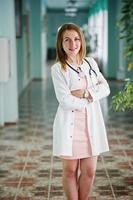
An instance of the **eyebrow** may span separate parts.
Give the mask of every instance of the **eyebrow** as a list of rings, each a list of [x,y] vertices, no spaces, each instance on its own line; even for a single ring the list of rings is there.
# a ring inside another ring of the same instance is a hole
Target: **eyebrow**
[[[62,38],[65,39],[70,37],[65,36],[67,37]]]
[[[71,39],[71,38],[67,36],[62,39],[68,39],[66,38],[70,39]],[[79,36],[75,36],[75,38],[81,38]]]

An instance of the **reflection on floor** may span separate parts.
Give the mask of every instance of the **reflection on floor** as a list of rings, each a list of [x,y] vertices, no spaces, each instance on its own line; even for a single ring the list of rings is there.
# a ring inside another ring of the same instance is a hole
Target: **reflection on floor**
[[[61,161],[57,158],[52,158],[52,125],[57,106],[57,101],[56,101],[50,77],[48,79],[43,81],[34,81],[27,89],[21,97],[19,105],[20,119],[17,126],[13,125],[7,126],[0,130],[0,200],[62,200],[65,198],[63,193],[61,175],[62,174],[61,167]],[[121,113],[117,114],[107,108],[110,107],[110,99],[103,101],[103,109],[106,120],[107,129],[110,146],[110,152],[104,155],[99,157],[94,187],[92,192],[92,196],[91,200],[129,200],[133,199],[133,164],[132,160],[133,156],[133,150],[131,149],[133,128],[133,119],[131,113]],[[120,84],[110,83],[112,91],[112,94],[118,89]]]

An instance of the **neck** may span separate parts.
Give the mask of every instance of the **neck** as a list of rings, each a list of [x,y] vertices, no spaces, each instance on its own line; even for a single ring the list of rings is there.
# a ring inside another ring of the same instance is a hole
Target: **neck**
[[[76,57],[68,57],[67,61],[71,64],[75,66],[75,67],[79,65],[80,65],[79,57],[77,56],[78,57],[74,56]]]

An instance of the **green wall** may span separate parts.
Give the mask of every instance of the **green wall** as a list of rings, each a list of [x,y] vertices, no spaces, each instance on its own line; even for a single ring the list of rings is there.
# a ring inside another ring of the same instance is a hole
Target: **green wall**
[[[42,73],[41,52],[41,0],[23,0],[22,3],[22,36],[19,38],[17,38],[17,62],[18,74],[17,72],[18,78],[18,89],[19,95],[20,95],[24,88],[29,84],[32,79],[36,78],[40,78]]]
[[[88,17],[90,17],[90,16],[95,14],[101,11],[109,9],[108,8],[108,0],[97,0],[92,6],[89,10]]]
[[[95,58],[100,68],[100,69],[107,78],[108,76],[108,1],[106,0],[98,0],[94,2],[94,4],[90,8],[88,14],[88,24],[89,40],[90,50],[89,55]]]
[[[17,83],[17,74],[16,55],[16,38],[15,27],[14,4],[14,0],[0,0],[0,37],[7,37],[10,41],[10,72],[11,74],[9,79],[7,82],[3,83],[0,82],[0,125],[4,126],[4,123],[9,122],[17,122],[18,118],[18,102]]]
[[[119,79],[123,79],[127,77],[132,77],[133,73],[133,72],[128,72],[127,69],[127,65],[126,60],[123,55],[124,43],[123,41],[119,39],[119,30],[117,26],[117,22],[119,21],[120,17],[122,2],[122,0],[97,0],[90,9],[88,14],[88,18],[96,14],[102,10],[106,9],[108,13],[108,28],[107,26],[108,31],[107,32],[108,44],[107,55],[108,53],[107,71],[106,76],[109,78]]]
[[[117,17],[118,13],[117,6],[118,1],[110,0],[108,0],[108,77],[113,78],[117,78],[117,72],[119,61],[118,63],[119,55],[118,57],[119,46],[118,33],[118,29],[116,25],[117,23]]]
[[[117,78],[117,74],[118,58],[118,32],[116,27],[117,19],[117,13],[118,15],[117,6],[118,2],[113,0],[97,0],[90,9],[88,14],[88,18],[93,17],[94,15],[97,16],[98,13],[100,12],[104,12],[104,10],[107,10],[108,15],[107,24],[108,28],[107,26],[106,38],[107,36],[107,62],[106,69],[105,69],[106,73],[105,73],[108,78]],[[98,17],[95,17],[94,18],[94,20],[97,20],[96,25],[98,22]],[[102,38],[103,40],[104,43],[104,38]],[[104,66],[102,67],[106,68]],[[105,25],[104,23],[103,26]]]
[[[17,50],[17,66],[18,70],[17,68],[18,83],[18,92],[20,93],[25,85],[24,80],[24,69],[23,67],[24,63],[23,58],[24,60],[23,55],[23,48],[24,50],[23,45],[23,38],[19,38],[16,40]]]
[[[30,26],[31,38],[30,36],[31,42],[31,77],[34,78],[40,78],[41,76],[41,44],[41,7],[40,0],[30,0],[30,13],[31,21]]]
[[[128,77],[130,78],[133,77],[133,71],[128,72],[127,69],[127,62],[124,56],[124,52],[125,44],[124,40],[120,40],[119,37],[120,37],[119,33],[119,29],[117,25],[118,22],[120,18],[121,14],[122,0],[118,0],[116,1],[112,0],[108,0],[108,73],[110,78],[124,79]]]

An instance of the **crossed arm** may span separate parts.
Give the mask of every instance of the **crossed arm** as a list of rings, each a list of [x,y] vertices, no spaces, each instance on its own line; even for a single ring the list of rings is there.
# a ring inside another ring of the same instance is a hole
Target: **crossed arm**
[[[90,102],[94,101],[93,100],[92,96],[91,95],[88,90],[80,89],[79,90],[75,90],[71,91],[71,94],[76,97],[81,98],[85,98]],[[85,97],[84,93],[85,95],[85,91],[87,93],[87,97]]]

